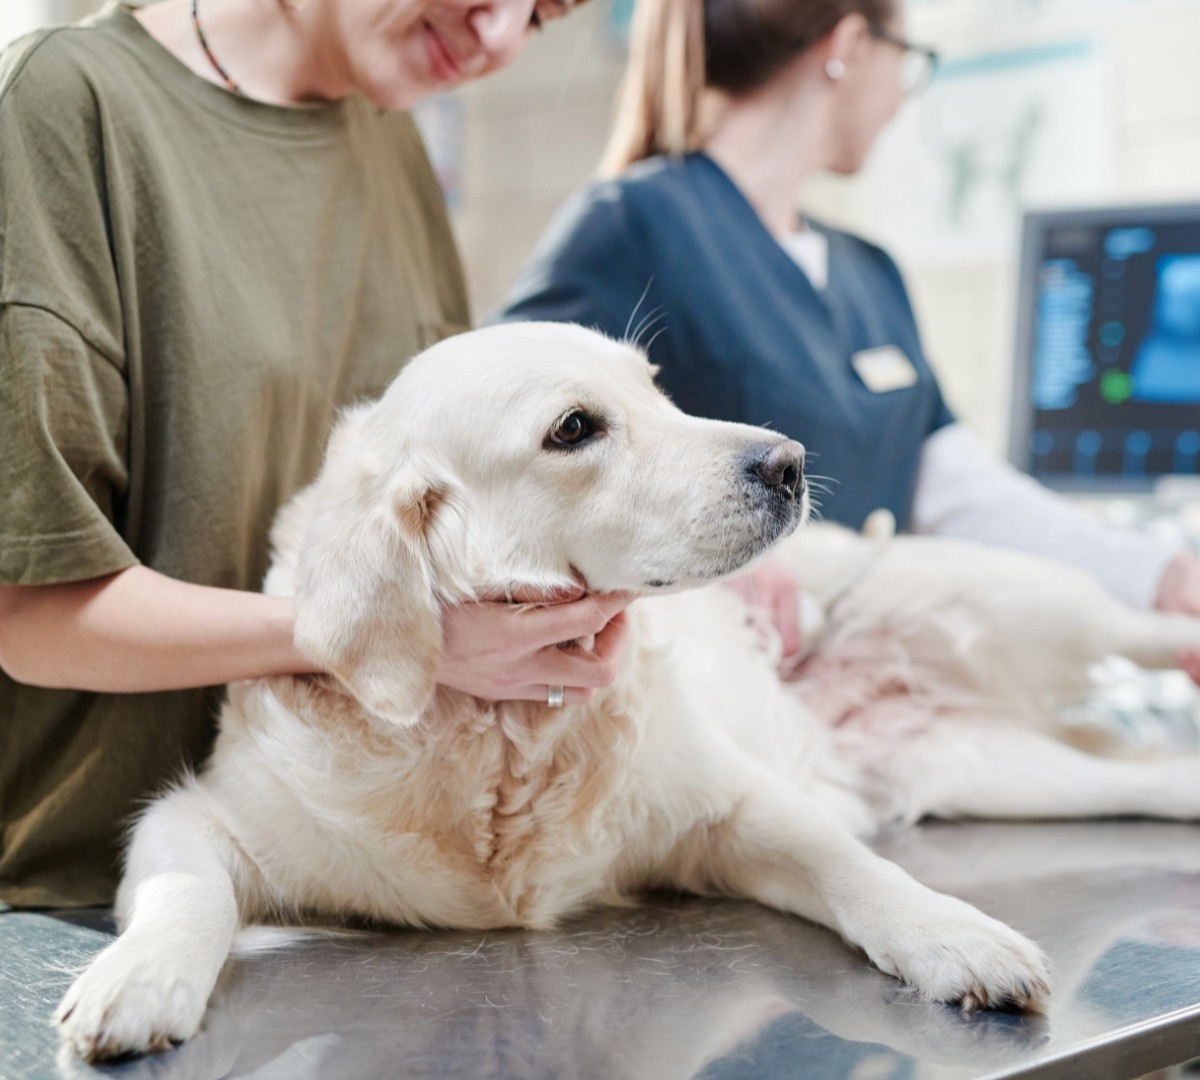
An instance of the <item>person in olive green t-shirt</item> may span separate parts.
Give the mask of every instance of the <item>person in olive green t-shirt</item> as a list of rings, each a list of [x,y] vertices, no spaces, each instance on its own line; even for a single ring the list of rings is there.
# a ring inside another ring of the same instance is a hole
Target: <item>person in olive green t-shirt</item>
[[[316,473],[333,416],[341,405],[379,394],[409,356],[469,323],[465,291],[439,191],[406,108],[423,95],[491,71],[516,55],[533,25],[564,9],[557,1],[496,0],[466,7],[453,0],[202,0],[169,0],[136,12],[114,4],[83,25],[38,32],[0,55],[0,771],[0,902],[24,906],[108,903],[115,888],[121,832],[144,798],[203,757],[212,739],[220,683],[312,667],[293,645],[290,601],[257,593],[268,559],[267,529],[277,508]],[[567,700],[584,700],[613,678],[623,643],[622,597],[598,597],[529,611],[479,603],[447,611],[442,682],[486,697],[546,699],[548,685],[565,685]],[[591,660],[556,648],[554,643],[596,632],[601,647]]]

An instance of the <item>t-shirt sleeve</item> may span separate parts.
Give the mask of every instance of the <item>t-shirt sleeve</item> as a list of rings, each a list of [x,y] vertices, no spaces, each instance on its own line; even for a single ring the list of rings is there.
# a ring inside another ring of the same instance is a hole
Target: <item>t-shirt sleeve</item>
[[[129,397],[125,375],[120,297],[108,234],[103,157],[98,132],[101,126],[89,88],[54,33],[27,38],[0,57],[0,331],[0,563],[0,583],[43,584],[84,579],[119,570],[138,561],[119,534],[123,496],[128,486]]]
[[[46,584],[91,578],[119,570],[138,562],[116,528],[127,483],[128,394],[120,370],[57,316],[32,306],[0,304],[0,461],[4,462],[5,481],[0,487],[0,582],[11,584]]]
[[[653,318],[659,303],[645,237],[634,212],[616,184],[604,184],[577,194],[567,203],[517,277],[501,309],[490,317],[489,321],[535,320],[577,323],[618,339],[638,338],[644,320]]]

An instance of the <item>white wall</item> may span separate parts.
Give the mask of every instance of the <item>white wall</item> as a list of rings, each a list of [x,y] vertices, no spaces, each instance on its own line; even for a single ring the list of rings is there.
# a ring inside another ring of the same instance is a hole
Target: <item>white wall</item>
[[[0,46],[38,27],[48,20],[44,3],[39,0],[9,0],[0,9]]]
[[[0,0],[0,47],[12,40],[44,25],[60,22],[69,22],[81,17],[99,5],[93,0]]]

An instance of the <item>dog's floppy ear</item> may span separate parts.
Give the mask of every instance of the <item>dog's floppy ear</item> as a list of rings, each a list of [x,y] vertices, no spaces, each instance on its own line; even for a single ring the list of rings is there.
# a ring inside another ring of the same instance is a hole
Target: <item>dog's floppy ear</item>
[[[316,492],[315,505],[299,562],[296,586],[295,642],[300,649],[343,683],[352,695],[371,713],[404,726],[415,724],[434,690],[442,643],[441,618],[427,543],[428,532],[447,491],[410,463],[386,466],[372,459],[363,436],[364,415],[350,415],[335,433]]]

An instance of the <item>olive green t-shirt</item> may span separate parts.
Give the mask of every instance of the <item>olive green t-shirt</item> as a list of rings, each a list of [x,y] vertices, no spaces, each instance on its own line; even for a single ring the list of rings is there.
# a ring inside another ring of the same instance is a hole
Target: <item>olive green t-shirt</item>
[[[35,33],[0,55],[0,583],[34,585],[88,579],[140,563],[184,581],[238,589],[259,589],[268,562],[268,527],[277,508],[316,473],[335,411],[348,402],[379,394],[408,357],[468,321],[465,291],[439,191],[410,116],[385,113],[358,97],[320,108],[282,108],[245,100],[197,77],[154,41],[126,9],[110,7],[84,25]],[[31,688],[0,675],[0,901],[29,906],[110,902],[118,870],[121,833],[140,804],[209,748],[221,689],[139,695],[110,695]]]

